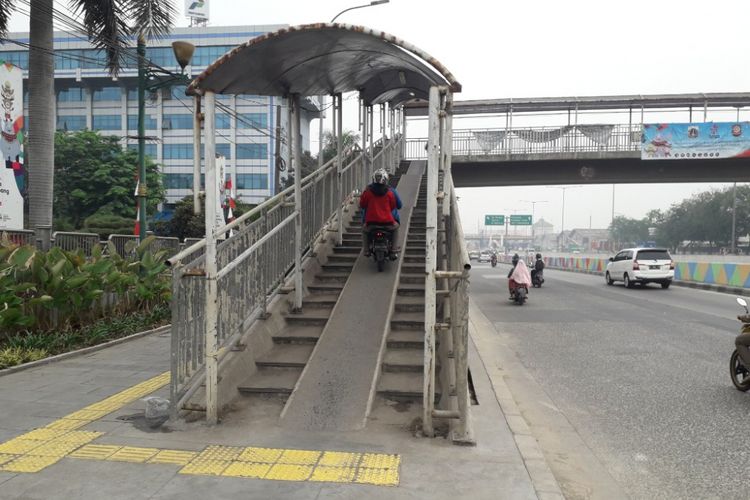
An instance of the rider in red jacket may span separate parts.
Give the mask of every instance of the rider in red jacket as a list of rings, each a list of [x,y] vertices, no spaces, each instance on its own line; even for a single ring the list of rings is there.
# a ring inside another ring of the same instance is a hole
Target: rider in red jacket
[[[398,208],[398,204],[396,196],[388,187],[388,173],[383,169],[378,169],[373,175],[373,182],[364,191],[360,197],[360,207],[364,210],[363,237],[363,249],[366,256],[370,256],[369,247],[369,226],[381,226],[388,230],[392,233],[392,258],[398,250],[396,246],[399,225],[394,218],[393,211]]]

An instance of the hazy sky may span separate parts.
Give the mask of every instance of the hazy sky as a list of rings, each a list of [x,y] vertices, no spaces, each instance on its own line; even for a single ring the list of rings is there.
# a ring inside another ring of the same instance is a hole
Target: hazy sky
[[[711,3],[683,0],[632,0],[628,2],[604,2],[600,0],[540,0],[532,1],[464,0],[393,0],[388,4],[345,13],[338,21],[380,29],[409,41],[443,62],[463,85],[463,91],[456,99],[738,91],[750,89],[750,74],[744,60],[750,52],[750,37],[746,36],[750,5],[746,0],[727,0]],[[283,0],[267,1],[209,0],[212,25],[225,25],[327,22],[342,9],[368,1],[356,0]],[[562,190],[542,187],[513,188],[478,188],[461,190],[461,208],[466,230],[476,229],[477,220],[486,213],[510,212],[512,208],[530,213],[531,206],[518,200],[548,200],[536,206],[536,214],[560,227]],[[674,184],[666,185],[617,185],[615,213],[640,218],[651,208],[663,208],[710,185]],[[566,227],[588,227],[590,216],[594,227],[604,227],[609,223],[612,209],[612,186],[589,186],[566,191]],[[28,18],[16,14],[10,28],[19,31],[28,31]],[[351,127],[355,126],[356,112],[349,111]],[[180,16],[178,26],[187,26],[187,20]],[[487,121],[483,126],[503,126]],[[750,119],[749,112],[743,112],[742,119]],[[185,2],[177,2],[181,13]],[[348,103],[356,111],[354,99]]]

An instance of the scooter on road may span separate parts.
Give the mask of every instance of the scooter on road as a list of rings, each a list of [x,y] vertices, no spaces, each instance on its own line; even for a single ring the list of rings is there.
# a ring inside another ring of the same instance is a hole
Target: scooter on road
[[[734,387],[743,392],[750,390],[750,368],[744,364],[736,348],[730,358],[730,374]],[[748,302],[744,299],[738,296],[737,303],[745,308],[746,314],[739,315],[738,319],[742,322],[741,335],[750,334],[750,311],[748,311]]]

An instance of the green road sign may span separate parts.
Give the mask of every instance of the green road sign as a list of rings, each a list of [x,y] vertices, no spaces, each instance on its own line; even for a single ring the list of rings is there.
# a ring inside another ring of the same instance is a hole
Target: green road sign
[[[532,225],[532,215],[510,215],[510,225],[522,226],[527,225]]]
[[[505,225],[505,216],[503,215],[485,215],[485,226],[500,225]]]

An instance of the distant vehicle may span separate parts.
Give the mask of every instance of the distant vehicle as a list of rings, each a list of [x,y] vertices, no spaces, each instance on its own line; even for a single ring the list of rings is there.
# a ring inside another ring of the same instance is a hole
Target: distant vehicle
[[[637,283],[643,285],[650,283],[659,283],[663,289],[669,288],[674,277],[674,263],[668,250],[660,248],[633,248],[622,250],[609,259],[605,274],[605,278],[608,285],[612,285],[616,281],[623,281],[627,288],[631,288]]]
[[[468,257],[469,255],[470,260],[475,260],[479,259],[480,255],[480,252],[476,250],[473,250],[468,252]]]
[[[482,250],[478,258],[478,262],[490,262],[492,253],[491,252],[487,250]]]

